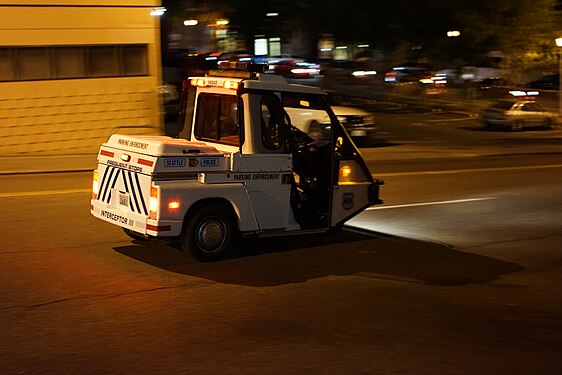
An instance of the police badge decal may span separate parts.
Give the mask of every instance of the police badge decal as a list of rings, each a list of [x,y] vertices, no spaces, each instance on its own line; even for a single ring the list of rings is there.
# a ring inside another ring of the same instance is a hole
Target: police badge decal
[[[353,208],[354,193],[344,193],[342,197],[342,208],[345,210],[349,210]]]

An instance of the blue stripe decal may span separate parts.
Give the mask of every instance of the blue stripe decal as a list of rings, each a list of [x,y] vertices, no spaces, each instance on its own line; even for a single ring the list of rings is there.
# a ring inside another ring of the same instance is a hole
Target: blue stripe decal
[[[147,207],[146,206],[143,196],[142,190],[139,179],[138,174],[135,174],[135,178],[137,185],[138,190],[140,195],[140,198],[144,212],[145,215],[148,215]]]

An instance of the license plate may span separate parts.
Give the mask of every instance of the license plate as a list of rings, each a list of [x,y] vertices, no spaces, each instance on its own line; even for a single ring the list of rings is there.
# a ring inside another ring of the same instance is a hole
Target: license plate
[[[118,198],[118,202],[119,206],[121,206],[125,208],[129,208],[129,194],[127,193],[119,192]]]

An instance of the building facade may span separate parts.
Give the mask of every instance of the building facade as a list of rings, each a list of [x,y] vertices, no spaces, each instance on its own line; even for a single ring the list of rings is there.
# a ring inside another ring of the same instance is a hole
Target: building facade
[[[163,127],[162,103],[157,89],[161,82],[160,43],[159,17],[154,15],[154,8],[160,6],[160,0],[0,0],[0,133],[0,156],[21,155],[92,154],[112,133],[137,134],[161,134]]]

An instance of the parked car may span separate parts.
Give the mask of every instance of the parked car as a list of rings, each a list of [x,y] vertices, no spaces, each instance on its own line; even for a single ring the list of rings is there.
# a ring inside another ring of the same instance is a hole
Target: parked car
[[[359,84],[374,84],[378,78],[377,76],[377,72],[369,61],[355,60],[352,61],[348,60],[336,60],[328,62],[324,68],[324,82]]]
[[[357,144],[364,144],[374,137],[378,129],[375,123],[375,118],[373,114],[358,108],[336,105],[331,107],[338,120],[344,127],[348,133]],[[329,133],[330,119],[325,116],[325,112],[312,109],[304,111],[288,107],[287,110],[292,120],[294,126],[303,131],[316,140],[325,138]],[[293,107],[298,109],[298,106]]]
[[[290,78],[308,78],[318,76],[321,71],[321,67],[319,64],[311,62],[298,58],[273,58],[268,61],[267,60],[268,68],[265,73],[271,74],[275,74]]]
[[[358,108],[342,106],[332,106],[332,110],[353,140],[359,143],[363,143],[367,142],[372,138],[373,138],[378,129],[375,122],[375,116],[368,112]]]
[[[526,127],[542,127],[549,128],[555,126],[557,122],[558,115],[545,109],[539,104],[531,100],[511,99],[501,100],[496,101],[482,112],[481,117],[484,126],[488,128],[494,128],[496,127],[509,129],[513,131],[519,131]]]
[[[402,65],[394,67],[389,71],[385,75],[384,79],[385,83],[390,84],[404,82],[417,82],[421,79],[433,76],[431,70],[427,67],[423,65],[406,64],[402,64]]]

